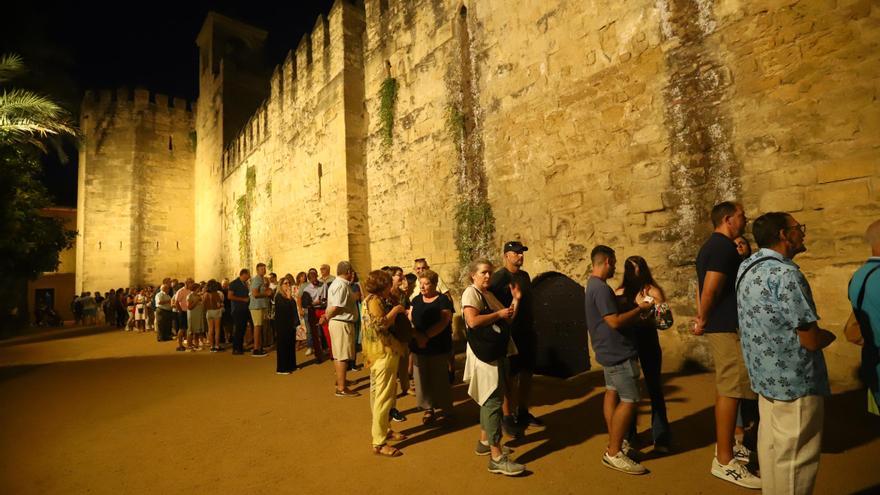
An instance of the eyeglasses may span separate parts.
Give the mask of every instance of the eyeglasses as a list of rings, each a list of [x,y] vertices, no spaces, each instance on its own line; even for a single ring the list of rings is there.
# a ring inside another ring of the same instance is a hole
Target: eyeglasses
[[[804,234],[806,233],[806,224],[795,224],[797,225],[790,226],[785,229],[788,230],[795,229],[800,230],[801,233]]]

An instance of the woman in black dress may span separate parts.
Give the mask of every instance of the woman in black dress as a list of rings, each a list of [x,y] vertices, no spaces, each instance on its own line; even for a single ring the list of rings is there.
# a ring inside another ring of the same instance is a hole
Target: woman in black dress
[[[295,332],[300,323],[295,296],[293,291],[291,278],[284,277],[281,282],[274,299],[275,305],[275,324],[278,338],[276,352],[277,361],[276,374],[290,374],[297,369],[295,346]]]

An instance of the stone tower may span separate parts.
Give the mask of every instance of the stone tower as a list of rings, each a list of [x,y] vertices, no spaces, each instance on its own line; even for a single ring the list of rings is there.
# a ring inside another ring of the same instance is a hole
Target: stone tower
[[[77,250],[76,291],[126,287],[146,283],[157,283],[159,277],[191,274],[193,259],[192,183],[195,143],[192,112],[186,102],[140,89],[133,90],[122,89],[114,91],[86,92],[81,111],[81,127],[84,141],[79,152],[77,227],[80,237]]]
[[[223,217],[220,184],[224,178],[223,154],[268,94],[268,76],[262,64],[264,43],[267,32],[210,11],[196,40],[199,50],[199,108],[195,121],[198,144],[196,148],[194,184],[195,202],[195,218],[199,241],[194,269],[198,277],[215,277],[221,272],[222,222]]]

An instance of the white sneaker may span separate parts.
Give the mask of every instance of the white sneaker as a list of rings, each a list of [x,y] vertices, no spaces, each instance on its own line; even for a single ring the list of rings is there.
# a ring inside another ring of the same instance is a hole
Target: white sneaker
[[[626,474],[639,475],[647,473],[647,470],[642,465],[625,455],[622,450],[612,457],[606,452],[603,454],[602,463],[607,467],[626,473]]]
[[[751,451],[741,443],[736,442],[733,448],[734,457],[733,460],[744,465],[748,464],[750,457]],[[717,459],[717,445],[716,443],[715,452],[714,454]]]
[[[717,458],[713,458],[711,474],[721,479],[746,488],[755,489],[761,489],[761,479],[748,471],[745,466],[735,461],[731,461],[729,464],[725,465],[720,464]]]
[[[309,348],[305,353],[306,356],[308,356],[313,354],[313,349]]]
[[[734,453],[734,460],[742,464],[748,464],[750,459],[751,451],[741,443],[736,443],[733,449]]]

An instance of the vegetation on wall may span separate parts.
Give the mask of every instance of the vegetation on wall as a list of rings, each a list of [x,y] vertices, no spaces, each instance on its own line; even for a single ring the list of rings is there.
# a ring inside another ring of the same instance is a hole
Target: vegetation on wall
[[[254,194],[256,187],[256,170],[252,167],[248,167],[246,171],[245,193],[237,198],[235,211],[238,223],[239,235],[239,252],[242,264],[246,266],[251,266],[251,210],[254,203]]]
[[[462,200],[457,204],[455,213],[456,225],[455,238],[461,267],[467,266],[470,261],[491,252],[491,244],[495,231],[495,219],[490,205],[484,196]]]
[[[396,79],[388,76],[382,83],[380,90],[380,110],[379,114],[381,125],[381,131],[384,145],[391,145],[393,138],[394,107],[396,102],[398,89],[398,84]]]

